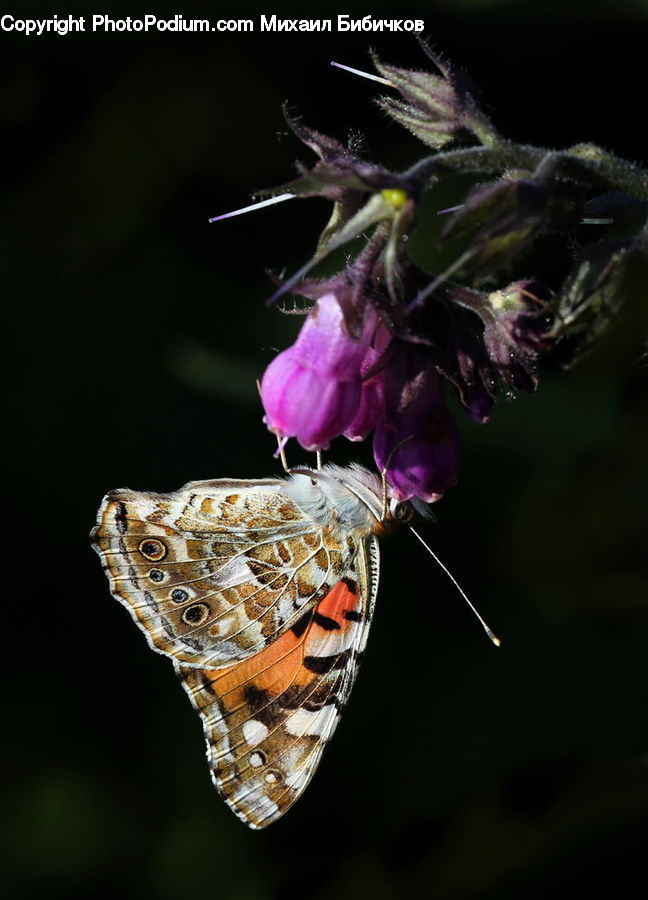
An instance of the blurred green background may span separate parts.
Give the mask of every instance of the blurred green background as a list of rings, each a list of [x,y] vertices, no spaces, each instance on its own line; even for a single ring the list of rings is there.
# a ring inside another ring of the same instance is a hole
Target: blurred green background
[[[308,792],[284,820],[262,833],[247,832],[214,793],[205,764],[201,728],[166,660],[153,654],[109,591],[87,537],[103,492],[117,486],[166,491],[193,479],[274,474],[273,440],[262,425],[254,381],[275,352],[292,341],[298,322],[263,306],[272,288],[264,268],[294,270],[309,253],[328,211],[323,200],[299,201],[208,227],[208,217],[245,204],[251,191],[292,178],[294,159],[313,159],[287,131],[279,109],[284,99],[312,125],[343,138],[351,130],[366,134],[368,156],[393,166],[407,166],[425,151],[374,108],[372,85],[328,67],[331,58],[365,69],[369,45],[395,64],[425,64],[412,37],[386,34],[260,34],[0,36],[0,123],[5,161],[0,217],[8,394],[5,607],[5,734],[4,895],[10,897],[216,897],[226,900],[433,897],[437,900],[507,900],[585,896],[596,889],[627,897],[633,875],[644,879],[648,817],[648,607],[646,527],[648,445],[645,299],[640,288],[593,355],[571,372],[545,371],[537,395],[499,404],[487,428],[462,421],[463,472],[425,533],[504,642],[499,652],[491,647],[448,582],[405,532],[384,543],[381,592],[367,657],[343,721]],[[272,15],[423,17],[430,39],[473,76],[502,132],[517,140],[556,146],[592,140],[630,159],[646,161],[645,84],[648,6],[638,0],[590,3],[459,0],[362,5],[355,0],[340,7],[275,4],[267,8],[194,3],[181,11],[186,18]],[[112,16],[178,13],[175,5],[136,2],[108,8]],[[55,10],[34,4],[14,16],[104,12],[71,4]],[[368,459],[367,448],[340,442],[328,455],[331,460]]]

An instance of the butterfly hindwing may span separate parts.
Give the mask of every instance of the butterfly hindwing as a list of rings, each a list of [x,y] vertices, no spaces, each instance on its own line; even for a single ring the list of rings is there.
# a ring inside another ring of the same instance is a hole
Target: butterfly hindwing
[[[199,669],[176,664],[177,672],[203,722],[212,777],[220,794],[243,821],[255,828],[263,828],[284,814],[305,789],[335,728],[354,681],[373,612],[378,578],[378,545],[373,535],[364,540],[343,578],[265,650],[236,664],[217,669]]]
[[[352,542],[344,541],[333,531],[320,529],[287,497],[282,480],[236,481],[223,479],[210,482],[194,482],[174,493],[162,494],[116,490],[104,498],[92,538],[110,580],[112,594],[128,608],[153,648],[188,666],[219,666],[245,659],[266,649],[327,594],[345,570],[356,549]]]

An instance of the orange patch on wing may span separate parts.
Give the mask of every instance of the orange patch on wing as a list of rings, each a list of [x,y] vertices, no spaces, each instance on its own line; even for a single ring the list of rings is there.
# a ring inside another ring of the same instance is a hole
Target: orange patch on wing
[[[292,686],[304,686],[312,682],[317,676],[303,665],[304,658],[307,654],[308,635],[321,627],[312,620],[299,638],[290,629],[258,654],[241,662],[223,669],[205,670],[205,674],[211,683],[212,688],[223,700],[225,706],[231,708],[238,707],[242,701],[244,689],[251,684],[256,690],[264,690],[277,695]],[[343,632],[353,626],[354,622],[345,617],[345,613],[356,611],[361,600],[349,587],[346,581],[339,581],[317,605],[312,612],[334,620]]]
[[[341,580],[331,590],[318,604],[315,611],[337,622],[341,630],[345,631],[353,626],[353,622],[346,617],[344,613],[352,613],[358,611],[360,606],[360,598],[358,594],[358,586],[353,582]],[[349,583],[353,585],[354,591],[349,587]]]

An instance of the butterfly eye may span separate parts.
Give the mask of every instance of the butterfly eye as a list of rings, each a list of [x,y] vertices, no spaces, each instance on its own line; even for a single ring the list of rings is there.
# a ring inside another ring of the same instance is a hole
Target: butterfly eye
[[[411,520],[414,514],[414,510],[412,506],[409,502],[404,502],[400,503],[397,503],[393,506],[392,513],[393,518],[400,522],[406,522]]]

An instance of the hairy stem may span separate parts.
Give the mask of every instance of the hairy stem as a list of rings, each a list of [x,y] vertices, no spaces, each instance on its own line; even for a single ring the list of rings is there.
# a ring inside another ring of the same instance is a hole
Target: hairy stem
[[[648,200],[648,170],[616,157],[593,145],[583,143],[563,152],[503,141],[493,146],[463,148],[439,153],[418,162],[405,173],[405,178],[418,185],[435,180],[440,176],[451,173],[468,173],[499,174],[508,169],[520,169],[535,173],[537,179],[546,182],[562,177],[577,182],[598,186],[606,190],[619,190],[643,200]]]

